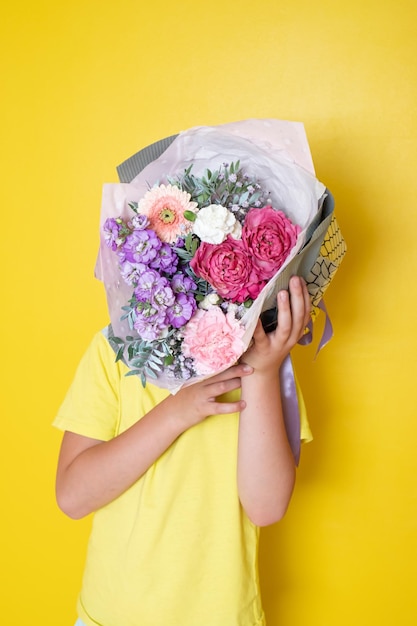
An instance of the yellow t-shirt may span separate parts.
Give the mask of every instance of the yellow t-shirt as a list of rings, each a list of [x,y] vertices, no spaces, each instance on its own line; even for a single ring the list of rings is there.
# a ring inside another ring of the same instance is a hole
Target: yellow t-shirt
[[[257,563],[259,529],[250,522],[239,502],[236,483],[238,414],[211,417],[182,434],[133,486],[118,498],[95,513],[81,592],[78,601],[79,617],[89,626],[264,626],[265,622],[260,596]],[[125,377],[127,367],[121,362],[115,363],[115,355],[104,334],[97,333],[82,359],[74,380],[54,422],[58,428],[97,439],[108,440],[125,430],[165,398],[169,392],[148,383],[144,390],[137,376]],[[302,438],[309,434],[302,428]]]

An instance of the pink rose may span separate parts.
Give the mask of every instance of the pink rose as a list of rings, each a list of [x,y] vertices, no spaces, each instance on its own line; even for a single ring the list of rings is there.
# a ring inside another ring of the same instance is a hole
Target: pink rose
[[[217,292],[220,296],[234,302],[243,302],[249,298],[256,298],[266,281],[259,282],[258,276],[253,267],[251,259],[242,240],[237,240],[228,235],[226,239],[220,244],[201,243],[190,263],[195,274],[208,282]]]
[[[216,306],[206,310],[199,309],[183,329],[183,338],[182,350],[183,356],[194,359],[194,367],[198,375],[207,375],[212,374],[232,365],[240,356],[245,348],[241,338],[244,333],[244,328],[231,312],[224,314],[220,308]]]
[[[251,208],[246,216],[242,231],[242,239],[260,279],[269,280],[279,269],[283,264],[297,240],[298,235],[301,229],[298,225],[294,225],[282,211],[276,210],[271,206],[266,206],[262,208]]]

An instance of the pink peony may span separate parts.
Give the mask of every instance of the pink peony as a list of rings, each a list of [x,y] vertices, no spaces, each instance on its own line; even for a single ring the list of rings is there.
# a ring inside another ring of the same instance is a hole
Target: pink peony
[[[206,311],[199,309],[183,329],[184,340],[182,346],[182,352],[185,357],[191,357],[194,361],[194,367],[198,375],[206,375],[213,374],[235,363],[244,350],[244,345],[241,339],[244,333],[244,328],[231,312],[224,314],[220,308],[216,306]]]
[[[280,268],[296,243],[298,235],[301,229],[298,225],[294,225],[284,213],[269,206],[250,209],[246,216],[242,231],[242,239],[258,275],[260,280],[269,280]]]
[[[220,296],[234,302],[243,302],[249,298],[256,298],[266,281],[260,282],[257,274],[254,270],[251,259],[242,240],[236,240],[229,235],[222,243],[218,245],[202,242],[190,263],[195,274],[208,282],[217,292]]]

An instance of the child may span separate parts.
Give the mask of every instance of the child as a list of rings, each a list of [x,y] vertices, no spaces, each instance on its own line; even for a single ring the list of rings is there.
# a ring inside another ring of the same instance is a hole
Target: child
[[[121,361],[115,363],[114,353],[103,333],[98,333],[81,361],[74,381],[54,423],[64,433],[57,471],[56,489],[58,505],[74,520],[95,512],[82,588],[78,602],[79,624],[90,626],[260,626],[266,624],[260,597],[257,567],[258,527],[274,523],[284,515],[291,497],[295,479],[295,468],[283,421],[278,371],[285,357],[302,335],[310,315],[310,299],[303,279],[293,276],[288,291],[278,292],[278,327],[266,335],[259,321],[252,343],[238,364],[208,379],[183,388],[174,395],[149,383],[143,389],[137,376],[125,377],[127,368]]]

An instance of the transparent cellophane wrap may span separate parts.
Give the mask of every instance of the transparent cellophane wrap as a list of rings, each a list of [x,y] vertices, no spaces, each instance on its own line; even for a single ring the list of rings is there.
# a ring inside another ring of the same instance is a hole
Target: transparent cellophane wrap
[[[215,127],[195,127],[180,133],[160,155],[148,164],[129,182],[104,184],[100,224],[100,247],[96,267],[96,275],[105,286],[113,335],[122,339],[133,334],[127,321],[122,319],[122,309],[132,296],[132,288],[123,281],[120,274],[117,255],[104,243],[103,224],[108,217],[130,219],[133,214],[128,202],[139,202],[151,186],[168,182],[168,178],[180,175],[191,165],[193,174],[200,177],[208,168],[212,171],[224,164],[239,161],[242,168],[251,179],[255,179],[268,194],[272,206],[283,211],[301,230],[295,246],[277,273],[266,285],[241,320],[245,328],[242,354],[249,345],[260,313],[275,308],[277,291],[287,288],[290,277],[297,274],[306,278],[314,307],[318,304],[344,255],[345,245],[333,213],[334,205],[332,195],[315,176],[313,163],[303,124],[298,122],[253,119]],[[174,393],[184,386],[200,381],[208,376],[196,376],[188,380],[175,379],[164,369],[152,383]],[[128,352],[124,352],[124,360],[129,367]]]

